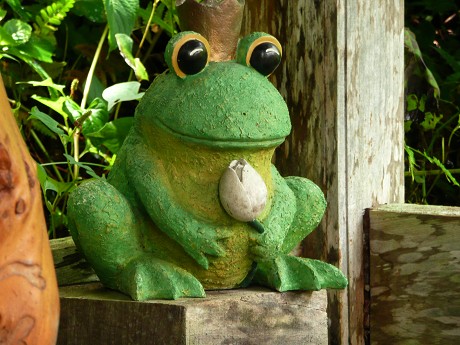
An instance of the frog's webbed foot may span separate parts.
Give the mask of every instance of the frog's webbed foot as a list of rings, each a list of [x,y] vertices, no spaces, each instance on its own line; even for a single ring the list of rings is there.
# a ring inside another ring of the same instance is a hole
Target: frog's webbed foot
[[[319,290],[325,288],[339,289],[347,287],[347,280],[340,270],[334,266],[324,262],[316,260],[296,257],[287,255],[283,255],[259,263],[254,279],[254,282],[277,290],[281,292],[293,290]]]
[[[123,292],[131,296],[132,299],[139,301],[153,299],[177,299],[181,297],[205,297],[205,293],[201,284],[193,275],[181,268],[173,264],[148,255],[143,255],[132,260],[123,270],[118,278],[119,285],[118,288]]]

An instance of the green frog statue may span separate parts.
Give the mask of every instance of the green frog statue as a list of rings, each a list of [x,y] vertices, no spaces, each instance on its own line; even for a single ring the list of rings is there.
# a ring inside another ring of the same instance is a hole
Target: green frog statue
[[[136,110],[133,127],[122,147],[107,180],[97,179],[82,183],[70,196],[68,208],[70,229],[74,240],[105,286],[123,292],[135,300],[162,299],[176,299],[182,297],[205,297],[205,290],[238,288],[253,283],[281,291],[347,287],[347,280],[337,268],[321,261],[288,255],[320,222],[327,204],[320,188],[307,179],[299,177],[282,178],[271,162],[275,148],[282,143],[291,130],[288,109],[282,97],[267,78],[280,63],[282,50],[278,40],[264,33],[254,33],[241,39],[230,32],[219,33],[219,22],[227,28],[238,24],[243,3],[238,0],[178,0],[178,10],[193,15],[205,16],[205,20],[189,20],[202,26],[194,31],[186,31],[172,37],[164,54],[170,70],[157,77],[141,100]],[[229,24],[219,17],[222,13],[231,18]]]

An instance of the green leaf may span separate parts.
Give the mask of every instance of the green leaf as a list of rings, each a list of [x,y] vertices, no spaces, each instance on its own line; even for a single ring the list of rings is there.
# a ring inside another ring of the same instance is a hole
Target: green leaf
[[[460,187],[460,185],[450,172],[438,158],[429,156],[426,152],[422,152],[418,150],[405,145],[405,150],[408,156],[409,165],[409,169],[411,173],[413,181],[414,179],[414,175],[413,171],[415,166],[417,166],[415,162],[415,157],[414,152],[422,156],[429,162],[439,167],[446,177],[448,181],[456,186]],[[416,182],[424,182],[424,180],[418,180],[416,175],[415,177]]]
[[[59,195],[68,192],[75,186],[75,182],[61,182],[54,179],[48,176],[45,169],[42,165],[38,164],[37,167],[37,171],[38,179],[45,197],[48,190],[55,191]]]
[[[54,89],[58,91],[64,96],[64,94],[63,90],[65,89],[65,85],[63,85],[55,84],[51,78],[47,78],[44,80],[40,81],[36,81],[20,82],[17,84],[29,84],[35,87],[48,87]]]
[[[106,18],[104,10],[104,5],[102,1],[98,0],[78,0],[75,4],[71,11],[77,15],[82,16],[93,22],[98,23],[102,23],[106,21]]]
[[[64,135],[65,134],[63,130],[59,127],[59,123],[48,115],[40,111],[39,111],[37,107],[33,107],[31,110],[30,115],[28,119],[35,119],[40,121],[53,132],[56,134],[60,135]]]
[[[127,101],[135,100],[139,100],[144,94],[144,92],[139,92],[141,84],[138,82],[134,81],[130,82],[119,83],[105,89],[102,96],[108,103],[108,107],[109,111],[113,108],[113,106],[120,102]]]
[[[109,44],[110,50],[116,49],[116,43],[115,34],[121,33],[125,34],[129,36],[133,30],[139,7],[139,0],[104,0],[104,4],[108,23],[110,31],[109,34]]]
[[[414,170],[416,170],[415,168],[419,166],[416,163],[414,151],[412,148],[407,145],[404,146],[406,147],[404,147],[407,154],[409,166],[409,171],[411,174],[413,182],[415,178],[414,175]]]
[[[405,121],[404,122],[404,132],[406,133],[410,131],[411,129],[411,128],[413,121],[411,120],[407,120]]]
[[[442,118],[443,118],[443,115],[439,115],[439,116],[430,112],[426,112],[425,115],[424,121],[421,124],[421,125],[424,130],[425,131],[429,131],[434,129]]]
[[[21,19],[25,21],[29,21],[32,17],[32,16],[29,12],[25,10],[23,5],[20,0],[5,0],[12,9]]]
[[[27,43],[16,46],[16,49],[21,52],[37,60],[49,63],[53,62],[52,56],[55,48],[53,44],[49,41],[45,39],[41,38],[34,34],[33,33]]]
[[[404,39],[405,51],[415,60],[419,67],[417,68],[421,69],[420,74],[428,83],[433,89],[434,93],[434,96],[437,100],[440,96],[440,89],[438,84],[434,76],[431,71],[426,65],[421,52],[414,33],[407,28],[405,28],[404,33]]]
[[[133,42],[129,36],[125,34],[116,34],[115,36],[119,50],[126,63],[134,70],[136,77],[139,81],[145,80],[149,80],[147,72],[144,66],[139,58],[135,58],[132,54],[132,50]]]
[[[9,33],[4,28],[0,26],[0,46],[4,46],[9,47],[15,45],[16,43]],[[8,48],[2,50],[4,51],[2,52],[6,52]]]
[[[60,25],[62,21],[66,16],[70,9],[73,7],[75,0],[57,0],[46,7],[40,10],[39,14],[36,16],[35,21],[38,27],[38,32],[42,37],[47,35],[57,30],[56,26]]]
[[[460,187],[460,185],[453,176],[450,172],[444,165],[440,160],[435,157],[431,157],[426,154],[426,152],[422,152],[424,153],[421,153],[425,158],[433,164],[437,165],[443,172],[445,175],[448,181],[457,186]]]
[[[71,100],[66,100],[64,103],[64,108],[70,115],[71,120],[73,121],[76,126],[81,126],[81,132],[85,135],[95,132],[101,129],[107,122],[109,118],[109,114],[106,103],[102,99],[96,98],[90,105],[87,109],[84,110],[80,108],[80,106]]]
[[[48,98],[36,95],[32,95],[31,98],[39,102],[60,114],[65,120],[68,118],[68,114],[65,110],[64,108],[64,104],[66,101],[70,101],[74,102],[67,96],[63,97],[59,97],[59,98],[55,100]]]
[[[32,32],[32,27],[28,24],[18,19],[11,19],[5,23],[3,27],[6,32],[10,35],[16,45],[24,44],[24,43],[28,42],[31,36]]]
[[[103,146],[110,150],[113,154],[117,154],[122,145],[132,126],[134,117],[126,117],[117,119],[106,124],[97,132],[92,133],[87,136],[95,146],[99,147]]]
[[[83,125],[82,134],[86,134],[95,132],[99,130],[108,122],[109,118],[109,112],[107,108],[107,103],[103,99],[97,98],[92,101],[87,110],[91,110],[91,116],[87,119]]]
[[[170,37],[177,33],[176,26],[178,26],[178,20],[174,4],[175,0],[162,0],[158,5],[156,9],[153,17],[152,22],[162,28]],[[144,23],[147,23],[149,17],[150,17],[152,9],[152,2],[150,2],[146,9],[139,9],[139,15],[142,19]]]
[[[406,111],[408,112],[413,111],[418,109],[418,98],[416,94],[408,94],[406,98],[407,105],[406,106]]]
[[[97,175],[91,167],[80,162],[78,162],[71,156],[67,154],[64,154],[64,155],[70,164],[75,165],[85,170],[89,176],[100,179],[101,177]]]

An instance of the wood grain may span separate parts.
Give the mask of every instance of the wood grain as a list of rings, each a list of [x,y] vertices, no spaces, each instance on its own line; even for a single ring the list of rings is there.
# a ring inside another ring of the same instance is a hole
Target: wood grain
[[[56,280],[43,211],[40,186],[36,174],[36,166],[28,151],[20,133],[10,107],[1,76],[0,79],[0,344],[37,344],[50,345],[56,342],[59,313],[59,304]]]
[[[114,291],[107,290],[96,284],[89,284],[80,286],[60,288],[62,310],[58,345],[117,344],[201,345],[239,344],[256,345],[262,344],[327,345],[327,296],[325,291],[317,292],[299,292],[279,293],[257,288],[207,292],[207,299],[180,299],[176,301],[155,300],[146,302],[133,302],[126,296]]]
[[[100,281],[99,279],[94,271],[86,261],[76,247],[71,236],[63,238],[50,240],[50,245],[52,252],[56,272],[57,279],[59,287],[76,284],[81,284]]]
[[[371,307],[371,343],[375,345],[394,344],[430,344],[434,345],[457,344],[460,337],[460,208],[432,206],[404,205],[387,205],[370,210],[370,240],[371,262],[370,269]]]
[[[363,209],[379,204],[404,201],[403,166],[403,1],[351,1],[247,0],[243,34],[254,31],[265,31],[279,38],[284,50],[284,59],[272,79],[286,100],[290,109],[293,129],[285,144],[277,151],[276,164],[283,175],[296,175],[308,177],[321,186],[328,200],[328,209],[320,229],[314,232],[306,239],[304,254],[310,257],[320,258],[338,266],[347,274],[350,283],[348,291],[333,291],[329,292],[330,328],[330,343],[335,344],[363,344],[364,302],[363,255]]]

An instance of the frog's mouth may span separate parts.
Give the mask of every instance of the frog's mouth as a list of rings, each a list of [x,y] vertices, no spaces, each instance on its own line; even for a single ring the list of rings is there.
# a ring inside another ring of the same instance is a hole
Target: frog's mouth
[[[195,144],[202,146],[206,146],[216,148],[228,149],[235,148],[270,148],[277,147],[285,141],[285,136],[274,138],[263,139],[255,138],[220,138],[211,136],[207,137],[203,136],[203,137],[192,136],[187,134],[182,133],[171,128],[162,122],[156,123],[164,130],[168,132],[177,138],[183,141]]]

